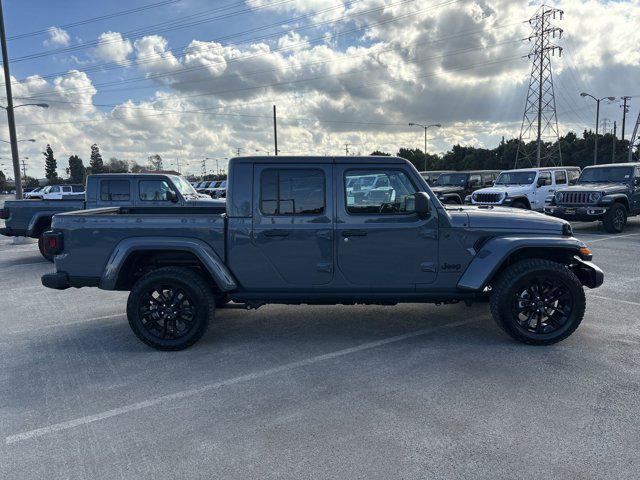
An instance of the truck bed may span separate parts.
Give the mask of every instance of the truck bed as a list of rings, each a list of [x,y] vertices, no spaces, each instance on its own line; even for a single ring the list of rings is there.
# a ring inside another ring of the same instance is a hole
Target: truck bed
[[[31,235],[30,230],[36,226],[38,215],[49,217],[59,213],[70,212],[85,209],[85,199],[71,199],[67,198],[62,200],[29,200],[31,199],[5,201],[4,208],[10,212],[9,218],[5,220],[5,228],[0,234],[9,235],[22,236]]]
[[[144,238],[151,250],[156,249],[162,251],[167,240],[174,238],[187,238],[207,244],[220,257],[224,257],[225,225],[224,208],[216,206],[190,207],[115,207],[76,211],[55,215],[52,224],[52,230],[62,232],[64,241],[64,253],[56,257],[56,270],[68,272],[72,276],[77,272],[82,272],[82,277],[93,278],[100,278],[109,260],[127,240]],[[154,241],[158,244],[155,248]]]

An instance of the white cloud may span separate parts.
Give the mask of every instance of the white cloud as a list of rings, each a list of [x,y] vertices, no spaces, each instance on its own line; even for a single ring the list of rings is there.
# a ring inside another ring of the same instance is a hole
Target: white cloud
[[[91,143],[99,143],[105,155],[144,161],[149,154],[158,153],[171,160],[178,157],[196,173],[202,156],[232,157],[234,147],[242,146],[244,155],[259,149],[272,149],[271,104],[278,104],[279,147],[287,154],[339,154],[347,141],[355,152],[365,154],[377,148],[395,153],[400,146],[421,148],[422,138],[406,123],[431,121],[444,124],[430,139],[430,151],[443,151],[458,143],[494,147],[501,138],[518,135],[531,63],[520,58],[530,48],[519,40],[529,35],[525,21],[534,11],[526,0],[465,0],[437,8],[432,3],[366,0],[346,3],[344,20],[323,28],[298,31],[290,26],[274,41],[232,45],[194,39],[184,51],[170,51],[167,40],[157,34],[138,39],[132,44],[118,33],[106,32],[101,39],[102,55],[94,56],[139,70],[159,87],[156,93],[135,102],[124,88],[119,106],[105,111],[91,106],[96,90],[88,76],[80,71],[48,82],[37,75],[15,85],[16,97],[54,91],[46,97],[89,105],[55,104],[47,111],[25,108],[17,111],[20,136],[52,144],[61,159],[75,152],[86,160]],[[592,106],[577,95],[583,90],[600,95],[636,95],[640,68],[640,1],[632,0],[605,3],[592,0],[560,0],[566,18],[555,22],[564,28],[566,36],[555,41],[566,48],[562,58],[552,57],[561,132],[592,125]],[[292,15],[318,11],[335,3],[304,0],[288,3]],[[619,118],[620,110],[616,105],[602,105],[601,117]],[[640,101],[632,100],[628,123],[633,123],[640,107]],[[36,158],[41,144],[20,146]],[[355,26],[363,28],[344,37],[336,35]],[[250,5],[268,5],[264,0],[251,0]]]
[[[98,40],[98,44],[92,51],[92,55],[101,60],[109,62],[113,62],[123,66],[128,66],[129,64],[128,56],[133,52],[133,47],[131,43],[128,39],[124,39],[119,32],[108,31],[101,34]]]
[[[55,26],[51,26],[48,30],[48,38],[43,42],[43,46],[47,47],[51,47],[68,46],[70,42],[70,37],[68,33],[63,29]]]

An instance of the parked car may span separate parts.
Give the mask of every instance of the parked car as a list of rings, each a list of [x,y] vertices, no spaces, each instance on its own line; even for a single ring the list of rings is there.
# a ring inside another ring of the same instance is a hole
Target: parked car
[[[612,233],[620,233],[624,230],[628,217],[640,214],[640,165],[636,163],[620,163],[586,167],[582,172],[576,184],[570,187],[556,191],[554,195],[549,196],[547,203],[544,208],[545,213],[561,218],[574,221],[601,221],[606,231]]]
[[[214,209],[171,209],[112,208],[65,213],[54,217],[51,231],[45,233],[45,249],[55,257],[55,271],[42,276],[43,286],[58,289],[89,286],[130,292],[126,310],[130,326],[141,341],[160,350],[178,350],[193,344],[203,335],[216,308],[230,300],[255,309],[266,303],[301,304],[392,304],[404,302],[450,303],[490,298],[491,311],[499,326],[516,339],[529,344],[552,344],[569,336],[580,324],[586,307],[583,287],[596,288],[603,282],[603,272],[591,262],[591,254],[584,243],[572,236],[570,223],[534,212],[466,206],[444,207],[415,168],[404,159],[393,157],[237,157],[229,162],[229,191],[225,216]],[[348,186],[372,175],[386,178],[393,193],[373,205],[371,198],[350,195]]]
[[[45,188],[46,187],[38,187],[29,191],[25,191],[23,195],[24,199],[38,199],[42,198],[43,193],[42,193]]]
[[[444,203],[461,205],[467,196],[480,188],[492,185],[494,181],[501,171],[487,170],[472,171],[445,173],[438,176],[435,185],[432,189],[440,201]]]
[[[84,194],[84,185],[52,185],[44,188],[41,199],[46,200],[60,200],[68,198],[81,198]]]
[[[205,195],[211,196],[211,191],[221,182],[217,181],[206,181],[198,188],[197,192],[203,194],[207,194]]]
[[[539,211],[543,210],[547,196],[558,189],[565,188],[576,181],[580,174],[580,167],[550,167],[546,168],[535,168],[510,170],[500,173],[492,187],[479,189],[467,198],[467,202],[476,205],[498,205]]]
[[[5,227],[0,229],[0,234],[8,236],[23,236],[38,238],[40,253],[49,260],[53,259],[43,251],[42,234],[50,228],[52,217],[58,213],[103,207],[120,206],[124,207],[137,206],[142,208],[155,207],[182,207],[205,204],[224,212],[224,202],[208,199],[204,200],[182,177],[172,175],[156,174],[96,174],[87,177],[86,196],[66,197],[61,200],[20,200],[6,201],[0,212],[0,218],[5,220]]]
[[[456,173],[453,171],[441,170],[443,171],[421,171],[420,173],[421,175],[429,185],[430,186],[434,186],[438,177],[442,174],[447,173]]]

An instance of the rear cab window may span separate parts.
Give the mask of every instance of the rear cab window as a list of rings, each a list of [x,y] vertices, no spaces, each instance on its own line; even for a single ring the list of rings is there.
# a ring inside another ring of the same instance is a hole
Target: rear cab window
[[[323,171],[318,169],[288,169],[267,169],[262,172],[260,179],[260,210],[263,215],[270,216],[317,215],[324,213],[326,204],[325,193],[325,175]]]
[[[100,184],[100,201],[129,201],[131,197],[130,192],[130,180],[102,180]]]
[[[557,185],[566,185],[567,183],[567,175],[565,171],[564,170],[554,171],[554,177],[556,186]]]

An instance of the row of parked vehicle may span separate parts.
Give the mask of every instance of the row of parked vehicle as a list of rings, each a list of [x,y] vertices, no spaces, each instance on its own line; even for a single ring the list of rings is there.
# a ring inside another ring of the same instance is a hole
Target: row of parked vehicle
[[[210,181],[192,182],[191,184],[198,193],[209,195],[210,197],[215,199],[226,198],[227,185],[227,181],[225,180],[223,181]]]
[[[132,332],[143,342],[160,350],[180,350],[201,339],[215,311],[232,301],[254,309],[266,304],[350,304],[445,303],[489,301],[491,313],[499,326],[517,341],[545,346],[566,339],[580,325],[585,309],[584,288],[598,288],[605,276],[593,262],[589,247],[573,236],[569,222],[527,210],[462,205],[469,184],[496,182],[501,175],[468,172],[440,175],[432,191],[411,163],[396,157],[277,157],[238,157],[229,161],[229,197],[226,202],[205,198],[180,176],[153,174],[109,174],[88,176],[86,197],[82,202],[37,200],[7,201],[0,215],[6,222],[2,234],[34,234],[44,225],[39,244],[44,256],[54,260],[55,270],[42,276],[42,285],[55,289],[93,287],[130,292],[126,312]],[[458,194],[461,205],[449,206],[438,200],[455,198],[437,187],[464,187]]]
[[[421,173],[441,202],[449,204],[467,204],[491,206],[504,206],[538,211],[572,221],[602,221],[606,232],[619,233],[624,230],[628,217],[640,214],[640,165],[636,163],[622,163],[591,166],[582,170],[578,167],[564,167],[532,168],[503,171],[482,170],[461,172],[443,171]]]

